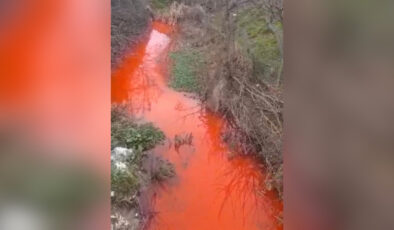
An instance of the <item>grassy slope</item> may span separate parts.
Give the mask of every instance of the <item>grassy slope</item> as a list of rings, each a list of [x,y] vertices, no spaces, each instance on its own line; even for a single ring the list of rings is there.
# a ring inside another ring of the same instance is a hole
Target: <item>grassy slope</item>
[[[259,9],[253,8],[251,9],[244,9],[237,17],[237,41],[249,54],[253,60],[255,69],[254,69],[256,76],[269,83],[274,83],[278,74],[281,63],[281,57],[277,41],[275,35],[266,22],[264,12]],[[270,25],[281,29],[280,22],[274,25]]]

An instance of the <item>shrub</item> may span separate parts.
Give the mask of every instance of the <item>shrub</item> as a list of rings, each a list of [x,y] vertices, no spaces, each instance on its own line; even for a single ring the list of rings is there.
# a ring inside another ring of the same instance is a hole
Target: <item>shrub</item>
[[[135,197],[140,188],[150,183],[167,179],[175,175],[175,172],[171,163],[162,159],[158,159],[154,154],[146,152],[164,139],[164,133],[150,123],[138,124],[128,112],[126,106],[120,105],[114,105],[111,110],[111,183],[112,201],[115,206],[120,205],[125,201],[130,204],[130,202],[136,202]],[[153,161],[156,167],[146,167],[146,161]],[[153,171],[148,173],[148,169]]]
[[[117,147],[121,147],[130,148],[141,152],[148,150],[152,148],[157,144],[164,140],[165,136],[163,132],[154,126],[150,123],[140,124],[136,123],[127,112],[125,108],[117,107],[112,108],[111,115],[111,149]]]
[[[139,186],[139,180],[137,174],[137,169],[131,165],[128,165],[128,168],[125,170],[118,169],[115,165],[114,162],[111,162],[111,191],[114,191],[117,198],[121,198],[125,197],[134,193],[138,190]]]

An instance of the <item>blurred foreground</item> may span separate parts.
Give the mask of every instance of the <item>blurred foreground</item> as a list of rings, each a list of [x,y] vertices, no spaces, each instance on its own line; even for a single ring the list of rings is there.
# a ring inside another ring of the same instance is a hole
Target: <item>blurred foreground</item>
[[[0,229],[14,230],[91,229],[110,229],[109,215],[110,133],[110,99],[109,88],[110,64],[109,1],[80,1],[21,0],[17,1],[1,1],[0,6],[0,166]]]
[[[394,160],[393,156],[394,130],[394,90],[393,45],[394,38],[392,10],[394,6],[393,1],[347,1],[286,1],[285,6],[285,52],[286,133],[284,154],[285,168],[285,229],[319,230],[330,229],[368,230],[375,229],[394,229],[394,199],[392,195],[394,191]]]

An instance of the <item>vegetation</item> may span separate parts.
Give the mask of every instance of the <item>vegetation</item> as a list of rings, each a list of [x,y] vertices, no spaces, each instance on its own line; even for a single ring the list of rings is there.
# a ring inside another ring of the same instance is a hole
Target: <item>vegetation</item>
[[[172,25],[174,21],[180,29],[180,37],[178,41],[181,51],[190,50],[204,56],[205,67],[197,72],[193,68],[196,61],[181,52],[172,55],[174,65],[170,84],[173,88],[184,91],[197,91],[204,96],[208,107],[212,110],[220,113],[230,121],[229,135],[227,139],[228,143],[236,143],[243,153],[256,154],[265,166],[268,176],[266,190],[276,190],[281,198],[283,187],[282,173],[283,169],[282,148],[283,124],[282,73],[282,39],[283,35],[282,22],[283,9],[281,0],[231,1],[192,1],[182,0],[171,6],[167,15],[167,20]],[[199,17],[192,17],[190,12],[198,12]]]
[[[170,82],[170,86],[175,89],[181,91],[193,93],[197,93],[200,91],[201,87],[197,77],[198,77],[197,72],[200,67],[201,67],[202,63],[202,59],[200,54],[196,50],[188,49],[178,51],[170,53],[170,56],[173,62],[172,72]]]
[[[111,149],[118,147],[123,147],[133,149],[139,151],[145,151],[150,149],[160,142],[165,139],[164,133],[150,123],[139,124],[129,117],[130,116],[124,108],[118,107],[111,110]]]
[[[150,162],[150,169],[151,171],[149,172],[150,176],[150,180],[153,182],[161,182],[166,180],[175,176],[175,170],[172,164],[167,161],[166,161],[161,158],[155,157],[157,158],[152,158]]]
[[[112,67],[113,67],[120,63],[122,58],[127,50],[132,44],[141,34],[147,26],[149,21],[149,13],[146,7],[146,0],[112,0],[111,3],[111,63]]]
[[[117,195],[114,197],[121,199],[131,194],[135,194],[136,191],[138,191],[140,184],[138,176],[138,168],[134,166],[136,165],[131,164],[127,164],[127,169],[123,170],[118,169],[113,161],[112,163],[111,161],[111,191],[112,191]]]
[[[237,35],[236,41],[246,50],[247,50],[253,61],[255,73],[257,77],[264,77],[262,79],[274,84],[277,80],[280,69],[281,59],[280,51],[276,36],[268,24],[264,12],[259,9],[253,8],[251,9],[244,9],[237,17]],[[281,29],[281,23],[277,22],[276,24],[270,26],[277,26]]]
[[[173,3],[173,0],[152,0],[152,6],[156,9],[163,9],[171,4],[172,1]]]
[[[127,112],[127,107],[116,105],[111,110],[111,196],[111,200],[115,219],[123,218],[120,210],[126,206],[130,212],[138,213],[140,208],[139,197],[141,188],[148,186],[153,183],[157,183],[162,182],[174,176],[175,172],[173,165],[169,162],[151,152],[147,152],[161,142],[165,137],[163,132],[149,123],[137,123],[135,119]],[[124,229],[119,226],[115,228]],[[137,221],[137,225],[141,222]]]
[[[283,189],[283,161],[281,153],[283,130],[282,69],[283,62],[282,55],[282,15],[283,9],[281,0],[232,1],[218,0],[151,0],[151,4],[156,14],[155,18],[166,22],[171,25],[176,24],[179,29],[179,37],[176,51],[169,54],[172,62],[171,76],[168,84],[175,90],[203,95],[208,107],[212,110],[220,113],[228,119],[231,126],[226,141],[247,154],[254,153],[264,163],[268,178],[266,182],[266,190],[276,190],[281,198]],[[111,148],[122,147],[135,150],[127,159],[127,170],[120,170],[113,173],[113,188],[120,193],[133,194],[141,185],[141,177],[147,174],[150,181],[161,181],[175,174],[169,163],[163,160],[152,159],[149,164],[154,170],[144,170],[141,166],[143,161],[149,158],[150,154],[143,154],[164,139],[163,133],[151,124],[139,124],[129,118],[119,111],[112,111],[112,118],[111,135],[112,139]],[[122,184],[126,187],[116,187]]]

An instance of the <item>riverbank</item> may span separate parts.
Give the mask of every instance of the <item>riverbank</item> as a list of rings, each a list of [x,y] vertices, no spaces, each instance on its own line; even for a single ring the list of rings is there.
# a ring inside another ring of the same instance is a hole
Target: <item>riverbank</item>
[[[154,215],[153,208],[148,201],[152,199],[151,191],[153,187],[175,176],[175,171],[173,165],[162,157],[151,151],[157,145],[163,143],[165,136],[163,132],[152,124],[136,120],[128,110],[127,105],[115,105],[112,107],[111,114],[111,223],[114,229],[123,229],[127,230],[140,229],[147,224]]]
[[[198,3],[191,5],[175,2],[157,11],[159,19],[170,24],[176,24],[178,29],[178,37],[173,49],[169,56],[172,63],[170,78],[170,85],[173,89],[185,92],[193,93],[199,97],[210,110],[223,116],[228,122],[227,131],[223,132],[222,137],[233,150],[231,157],[235,154],[253,155],[264,165],[261,170],[267,173],[265,189],[275,191],[282,200],[283,193],[283,163],[282,150],[283,128],[283,102],[282,67],[283,63],[282,52],[282,36],[283,32],[280,14],[276,11],[269,11],[260,0],[255,3],[237,4],[232,5],[225,2],[218,2],[213,5],[199,5]]]
[[[142,37],[146,32],[148,28],[151,21],[151,13],[149,10],[149,1],[143,0],[112,0],[111,3],[111,64],[112,70],[116,69],[120,63],[124,58],[124,56],[131,52],[130,48],[132,47],[143,38]]]

